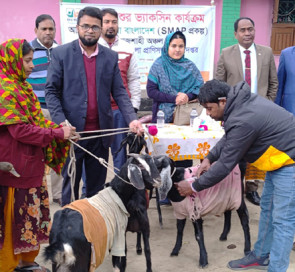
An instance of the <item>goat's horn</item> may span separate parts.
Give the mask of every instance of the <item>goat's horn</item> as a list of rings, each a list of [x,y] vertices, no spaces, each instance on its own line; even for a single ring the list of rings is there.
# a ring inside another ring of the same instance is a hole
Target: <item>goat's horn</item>
[[[133,153],[129,153],[128,156],[136,158],[139,158],[141,156],[139,154]]]

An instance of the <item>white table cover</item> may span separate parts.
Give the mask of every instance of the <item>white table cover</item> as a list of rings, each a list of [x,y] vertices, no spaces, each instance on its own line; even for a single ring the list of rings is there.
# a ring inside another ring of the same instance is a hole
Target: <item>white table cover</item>
[[[148,124],[144,126],[146,131],[145,135],[145,139],[147,143],[150,155],[164,155],[168,156],[175,161],[197,159],[204,159],[209,152],[210,149],[215,146],[217,142],[221,139],[224,134],[224,130],[220,126],[220,130],[210,131],[195,131],[192,127],[188,126],[178,126],[170,124],[165,124],[163,128],[158,128],[158,133],[154,136],[149,135],[148,130],[148,126],[154,124]]]

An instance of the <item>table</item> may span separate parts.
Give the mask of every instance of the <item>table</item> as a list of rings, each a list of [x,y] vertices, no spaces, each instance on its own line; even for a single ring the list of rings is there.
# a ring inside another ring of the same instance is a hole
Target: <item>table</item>
[[[178,126],[171,124],[164,124],[164,128],[158,128],[158,133],[154,136],[149,135],[148,130],[148,126],[153,124],[147,124],[144,126],[146,131],[145,136],[150,155],[164,155],[168,156],[175,161],[187,160],[200,159],[204,159],[208,154],[210,149],[215,146],[217,142],[221,139],[224,134],[224,130],[220,127],[220,130],[210,131],[195,131],[192,127],[188,126]]]

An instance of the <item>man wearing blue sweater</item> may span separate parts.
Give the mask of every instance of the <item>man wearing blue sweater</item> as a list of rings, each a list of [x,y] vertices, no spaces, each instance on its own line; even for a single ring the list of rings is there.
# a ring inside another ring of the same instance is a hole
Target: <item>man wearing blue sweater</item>
[[[50,15],[42,14],[37,17],[35,23],[35,28],[36,38],[30,43],[34,49],[34,55],[33,60],[34,68],[32,72],[27,81],[32,85],[34,92],[38,98],[40,102],[42,110],[47,108],[45,101],[45,85],[47,77],[47,71],[49,64],[51,60],[51,52],[53,48],[58,46],[54,40],[56,31],[54,19]]]
[[[37,17],[35,23],[35,30],[36,38],[30,43],[34,49],[34,53],[33,60],[34,67],[32,72],[27,80],[32,86],[34,92],[38,98],[45,118],[51,120],[51,119],[45,100],[45,85],[47,77],[47,71],[49,64],[51,60],[51,50],[59,45],[54,41],[56,32],[55,23],[54,19],[50,15],[46,14],[42,14]],[[50,173],[52,192],[53,202],[61,204],[62,177],[59,175],[57,175],[51,168]]]

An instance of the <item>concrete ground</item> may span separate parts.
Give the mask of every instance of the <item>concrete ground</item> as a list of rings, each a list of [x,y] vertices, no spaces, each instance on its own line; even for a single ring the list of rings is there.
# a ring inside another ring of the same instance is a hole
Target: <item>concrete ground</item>
[[[152,255],[152,262],[153,272],[168,272],[173,271],[177,272],[182,271],[190,272],[201,271],[198,265],[199,251],[198,245],[195,239],[192,225],[188,220],[187,222],[184,235],[182,248],[178,257],[170,257],[170,253],[174,245],[176,237],[176,223],[171,206],[162,206],[163,224],[162,230],[159,225],[157,212],[155,202],[152,198],[148,212],[151,228],[150,242]],[[204,218],[203,226],[204,230],[205,243],[208,255],[209,265],[203,270],[207,272],[224,272],[233,271],[226,267],[228,261],[243,257],[243,248],[244,240],[242,230],[237,213],[233,211],[232,216],[232,227],[227,241],[219,242],[219,236],[222,232],[223,224],[223,217],[208,216]],[[146,272],[145,259],[144,255],[138,256],[135,249],[136,241],[136,234],[128,233],[127,236],[128,254],[127,259],[127,272]],[[257,238],[260,207],[252,204],[246,200],[250,218],[250,228],[252,247]],[[104,263],[95,272],[112,272],[111,256],[106,256]],[[290,257],[290,265],[287,272],[295,272],[295,253],[293,250]],[[51,263],[45,263],[41,255],[42,249],[36,261],[45,266],[51,270]],[[53,213],[61,207],[51,201],[51,214],[53,218]],[[227,248],[230,244],[237,246],[232,249]],[[259,189],[260,194],[264,184],[260,184]],[[108,181],[112,178],[112,174],[108,174]],[[254,272],[260,270],[250,270]]]

